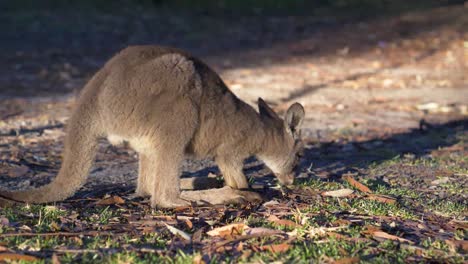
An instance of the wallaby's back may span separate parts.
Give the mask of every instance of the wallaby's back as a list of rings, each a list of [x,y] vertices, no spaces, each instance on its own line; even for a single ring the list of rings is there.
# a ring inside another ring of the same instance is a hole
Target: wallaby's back
[[[81,94],[74,112],[68,123],[64,149],[62,166],[56,178],[49,184],[32,190],[22,191],[1,191],[0,195],[14,200],[37,203],[49,202],[62,200],[72,195],[85,181],[94,160],[98,138],[115,134],[126,139],[149,137],[172,123],[192,127],[176,127],[160,132],[160,136],[167,136],[166,140],[178,135],[164,135],[172,131],[193,130],[191,142],[187,147],[190,151],[205,155],[213,153],[223,137],[229,137],[230,130],[221,131],[216,128],[231,125],[238,125],[238,121],[230,120],[231,124],[226,121],[233,112],[240,111],[255,111],[239,100],[228,89],[218,75],[202,62],[183,51],[173,48],[154,46],[134,46],[125,49],[117,54],[104,65],[85,86]],[[148,142],[136,142],[135,148],[146,147]],[[175,118],[183,121],[173,122]]]

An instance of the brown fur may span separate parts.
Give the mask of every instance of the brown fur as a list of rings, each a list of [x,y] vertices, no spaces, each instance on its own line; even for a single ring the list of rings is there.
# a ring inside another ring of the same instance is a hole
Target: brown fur
[[[293,180],[292,172],[300,146],[298,130],[305,113],[301,105],[293,104],[288,111],[284,121],[261,99],[259,99],[259,113],[235,96],[226,86],[216,73],[203,63],[185,52],[170,48],[154,46],[133,46],[125,49],[113,57],[85,86],[76,109],[69,122],[63,157],[63,164],[58,175],[50,184],[28,191],[1,191],[0,195],[19,201],[38,203],[62,200],[72,195],[85,181],[93,162],[98,138],[107,137],[111,142],[126,141],[140,154],[139,173],[136,194],[140,196],[151,196],[151,206],[172,207],[187,205],[191,202],[216,204],[231,203],[260,198],[256,193],[238,190],[248,188],[248,182],[242,171],[243,160],[255,154],[272,169],[282,183],[291,184]],[[180,164],[187,155],[214,158],[222,171],[227,187],[200,191],[180,191]]]

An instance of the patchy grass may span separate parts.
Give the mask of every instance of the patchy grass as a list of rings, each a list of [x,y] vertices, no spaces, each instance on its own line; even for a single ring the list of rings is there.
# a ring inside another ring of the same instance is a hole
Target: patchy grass
[[[407,201],[425,198],[414,190],[381,185],[371,180],[361,181],[371,187],[374,194],[396,197],[397,202],[393,204],[366,199],[366,195],[358,190],[351,197],[327,197],[311,195],[311,191],[337,190],[343,188],[353,188],[349,183],[311,179],[292,190],[295,195],[302,194],[301,198],[289,194],[272,206],[266,204],[261,206],[226,207],[156,211],[149,209],[146,203],[133,204],[129,201],[123,206],[91,206],[93,202],[83,202],[50,206],[33,205],[2,209],[1,214],[8,224],[3,224],[0,233],[2,245],[19,254],[33,255],[40,258],[39,264],[56,254],[62,263],[73,263],[77,261],[88,263],[191,263],[203,261],[207,263],[228,262],[268,262],[275,261],[304,263],[309,261],[328,262],[341,259],[366,263],[395,263],[436,261],[456,263],[463,263],[463,256],[453,250],[445,239],[435,237],[431,232],[440,232],[439,228],[451,222],[451,218],[439,218],[435,221],[420,221],[420,211],[411,207]],[[250,238],[240,235],[224,239],[208,236],[205,231],[228,224],[245,222],[251,228],[264,228],[288,234],[283,238],[271,235],[255,238]],[[466,213],[466,206],[455,203],[434,203],[426,203],[427,208],[448,213],[447,217],[452,217]],[[168,223],[191,235],[195,241],[188,242],[169,232],[163,223]],[[460,241],[466,237],[466,231],[455,227],[452,233],[444,233],[449,240]],[[446,184],[441,187],[457,192],[462,187],[457,184]],[[273,221],[267,215],[275,215],[279,219],[287,221],[284,226]],[[263,249],[274,245],[286,247],[279,252]],[[377,237],[378,232],[389,234],[390,238]],[[17,236],[4,236],[16,232]],[[37,235],[24,235],[28,233],[37,233]],[[387,164],[394,165],[395,160]],[[220,242],[223,246],[215,247]]]
[[[69,201],[53,205],[25,205],[0,209],[0,246],[4,252],[37,257],[37,263],[47,263],[54,255],[63,263],[216,263],[223,262],[260,263],[273,261],[307,263],[311,261],[325,263],[341,260],[345,263],[388,263],[429,262],[464,263],[467,232],[466,219],[468,215],[467,202],[466,146],[461,136],[451,144],[421,155],[409,154],[393,155],[389,158],[365,167],[350,166],[324,178],[318,178],[311,167],[304,168],[308,176],[293,188],[284,189],[264,204],[191,208],[181,208],[173,210],[152,210],[147,201],[131,200],[124,196],[125,204],[95,205],[99,198]],[[233,230],[226,235],[209,236],[208,231],[241,223],[248,225],[245,230]],[[167,228],[167,224],[188,235],[192,240],[188,241]],[[339,191],[337,197],[326,196],[328,191]],[[355,192],[343,195],[344,188]],[[365,186],[356,185],[350,177]],[[367,157],[368,153],[361,153],[361,157]]]

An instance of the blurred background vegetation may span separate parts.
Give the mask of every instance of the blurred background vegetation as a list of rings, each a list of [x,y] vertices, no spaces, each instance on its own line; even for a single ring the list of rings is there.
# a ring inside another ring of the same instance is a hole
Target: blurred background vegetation
[[[55,9],[87,9],[103,12],[113,12],[122,9],[134,8],[155,9],[167,9],[174,10],[206,13],[212,15],[238,15],[242,14],[249,15],[266,15],[270,14],[279,15],[308,15],[323,16],[336,15],[342,17],[354,17],[361,18],[384,14],[391,14],[418,9],[423,9],[446,5],[464,3],[464,0],[352,0],[238,0],[83,0],[79,1],[67,0],[16,0],[14,1],[0,1],[0,9],[9,12],[29,10],[42,10],[46,9],[52,11]]]

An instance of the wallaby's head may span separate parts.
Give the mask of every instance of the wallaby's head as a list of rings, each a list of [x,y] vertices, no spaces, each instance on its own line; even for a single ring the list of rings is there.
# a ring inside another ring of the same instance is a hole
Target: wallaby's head
[[[267,137],[264,142],[266,142],[262,150],[258,155],[261,160],[271,169],[278,179],[281,184],[290,185],[294,182],[294,170],[302,153],[302,149],[301,132],[300,127],[305,115],[303,106],[299,103],[295,103],[290,106],[286,112],[284,119],[278,116],[266,103],[263,99],[259,98],[258,101],[259,112],[262,120],[267,129]]]

